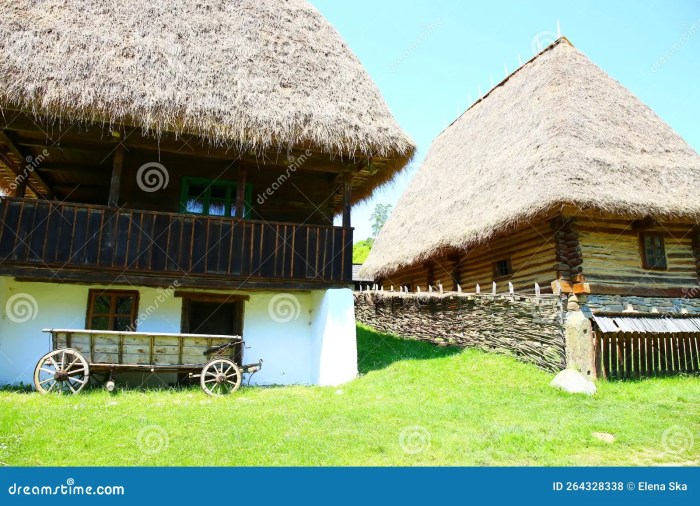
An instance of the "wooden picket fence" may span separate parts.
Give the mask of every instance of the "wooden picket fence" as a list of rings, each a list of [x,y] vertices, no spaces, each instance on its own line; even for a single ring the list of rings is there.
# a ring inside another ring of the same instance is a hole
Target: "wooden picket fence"
[[[700,373],[700,335],[692,333],[669,334],[613,333],[603,333],[597,332],[595,338],[596,363],[599,377],[619,379],[633,379],[654,376],[664,376],[682,373]]]

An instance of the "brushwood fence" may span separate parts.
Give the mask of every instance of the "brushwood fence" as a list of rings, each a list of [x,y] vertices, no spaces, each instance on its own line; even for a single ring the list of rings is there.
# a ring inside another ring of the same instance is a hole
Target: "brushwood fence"
[[[478,348],[488,351],[512,355],[526,362],[533,363],[546,370],[558,371],[564,368],[566,363],[562,300],[558,295],[535,296],[514,294],[493,295],[452,293],[408,293],[376,291],[354,293],[356,318],[360,322],[382,332],[436,344]]]

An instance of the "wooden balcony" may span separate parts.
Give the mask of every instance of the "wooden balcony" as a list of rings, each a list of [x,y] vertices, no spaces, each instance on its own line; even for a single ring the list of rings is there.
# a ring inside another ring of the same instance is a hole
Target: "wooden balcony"
[[[206,288],[276,288],[305,289],[317,287],[344,286],[351,283],[352,255],[352,228],[265,222],[147,211],[32,199],[4,198],[0,200],[0,273],[28,280],[41,280],[167,286],[177,280],[179,285]]]

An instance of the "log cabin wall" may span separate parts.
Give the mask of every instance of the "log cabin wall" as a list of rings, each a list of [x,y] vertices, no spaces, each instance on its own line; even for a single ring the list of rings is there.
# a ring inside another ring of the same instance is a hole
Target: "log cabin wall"
[[[479,283],[483,291],[490,291],[493,280],[501,287],[512,281],[515,291],[532,292],[535,282],[539,283],[543,292],[551,290],[550,286],[557,274],[556,270],[555,234],[557,230],[553,228],[550,220],[542,220],[536,223],[523,225],[517,230],[458,255],[453,253],[431,259],[432,264],[422,263],[399,271],[381,282],[387,288],[391,285],[396,287],[407,286],[410,291],[415,291],[417,286],[426,291],[431,268],[435,286],[440,282],[445,290],[455,290],[457,281],[465,291],[474,291],[475,285]],[[505,276],[495,276],[493,263],[502,260],[508,260],[512,269],[512,274]]]
[[[661,296],[684,296],[683,289],[689,290],[698,286],[698,268],[693,248],[693,228],[691,224],[675,223],[651,223],[647,224],[616,218],[597,218],[580,216],[576,218],[575,226],[579,235],[583,262],[582,266],[586,282],[590,284],[591,293],[600,295]],[[641,233],[657,233],[663,235],[666,255],[667,269],[644,269],[640,239]]]

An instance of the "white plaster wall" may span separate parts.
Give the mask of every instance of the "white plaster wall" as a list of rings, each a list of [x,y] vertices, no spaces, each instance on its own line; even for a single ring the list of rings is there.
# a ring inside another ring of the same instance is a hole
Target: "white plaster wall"
[[[254,375],[251,384],[265,385],[282,384],[312,384],[314,377],[312,369],[314,365],[312,358],[311,319],[313,311],[311,292],[296,292],[294,293],[253,293],[245,306],[244,326],[243,333],[246,345],[244,352],[244,363],[253,363],[263,358],[263,369]]]
[[[351,290],[322,291],[285,293],[269,292],[250,292],[250,300],[245,304],[244,333],[247,348],[244,352],[244,363],[253,363],[263,358],[264,364],[262,370],[253,376],[252,384],[266,385],[311,384],[335,385],[351,380],[357,375],[354,311]],[[39,358],[50,350],[50,336],[41,331],[45,328],[85,328],[86,309],[89,289],[107,287],[51,283],[32,283],[18,282],[8,277],[0,277],[0,384],[31,383],[33,370]],[[162,289],[129,287],[140,291],[138,331],[179,333],[180,329],[182,298],[169,296]],[[8,313],[10,299],[17,294],[28,294],[36,301],[24,296],[13,301],[26,300],[32,315],[22,322],[13,321]]]
[[[313,338],[314,368],[315,373],[312,383],[327,386],[336,386],[352,380],[358,375],[355,317],[354,312],[354,302],[352,291],[348,289],[335,289],[331,290],[314,292]]]

